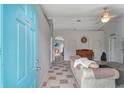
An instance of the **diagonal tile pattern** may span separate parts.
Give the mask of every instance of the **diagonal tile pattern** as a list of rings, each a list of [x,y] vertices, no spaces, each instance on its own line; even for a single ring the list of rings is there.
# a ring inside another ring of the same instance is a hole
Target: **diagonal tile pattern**
[[[76,81],[71,71],[69,66],[69,62],[60,62],[62,63],[53,64],[50,68],[49,72],[48,73],[47,79],[43,82],[42,87],[43,88],[77,88],[78,86]]]

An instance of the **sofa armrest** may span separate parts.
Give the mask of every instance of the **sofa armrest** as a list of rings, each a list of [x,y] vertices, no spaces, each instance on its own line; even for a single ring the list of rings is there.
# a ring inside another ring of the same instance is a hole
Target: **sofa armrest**
[[[89,68],[83,68],[82,72],[83,70],[83,78],[86,79],[118,79],[119,77],[119,73],[116,69],[110,68],[99,68],[95,69]]]

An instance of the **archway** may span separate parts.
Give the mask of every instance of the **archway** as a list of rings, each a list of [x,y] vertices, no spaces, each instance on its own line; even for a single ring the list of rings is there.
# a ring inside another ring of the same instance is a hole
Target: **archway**
[[[64,60],[64,38],[60,36],[56,36],[53,41],[53,58],[54,62],[63,62]]]

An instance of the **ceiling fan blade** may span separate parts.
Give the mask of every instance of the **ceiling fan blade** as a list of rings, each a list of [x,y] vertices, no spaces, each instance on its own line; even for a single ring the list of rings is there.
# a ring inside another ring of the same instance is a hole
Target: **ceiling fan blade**
[[[94,24],[100,24],[100,21],[99,21]]]
[[[118,16],[116,15],[112,15],[109,21],[110,21],[114,20],[112,19]]]
[[[111,18],[113,18],[117,17],[117,15],[112,15]]]
[[[102,22],[101,21],[101,20],[98,21],[94,24],[106,24]]]

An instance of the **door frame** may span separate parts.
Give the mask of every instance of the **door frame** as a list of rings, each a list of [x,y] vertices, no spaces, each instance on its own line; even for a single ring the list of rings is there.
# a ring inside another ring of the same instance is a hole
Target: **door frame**
[[[51,37],[51,53],[50,51],[51,55],[51,59],[50,57],[51,64],[53,61],[53,37]]]
[[[112,40],[114,40],[114,45],[116,42],[116,36],[114,35],[112,36],[110,36],[109,39],[109,61],[110,63],[113,59],[112,58],[111,52],[112,54]]]

